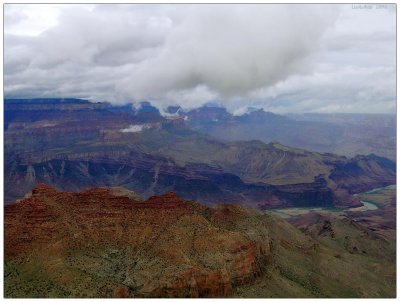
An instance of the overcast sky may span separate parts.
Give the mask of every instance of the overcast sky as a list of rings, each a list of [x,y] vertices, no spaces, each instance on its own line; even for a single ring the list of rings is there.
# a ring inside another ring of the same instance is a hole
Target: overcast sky
[[[174,103],[189,109],[210,102],[220,103],[233,112],[240,113],[249,105],[280,113],[319,112],[396,112],[396,17],[395,6],[363,8],[355,8],[351,4],[337,5],[163,5],[116,5],[102,4],[96,5],[6,4],[4,16],[4,89],[6,97],[75,97],[123,104],[147,100],[162,108]]]

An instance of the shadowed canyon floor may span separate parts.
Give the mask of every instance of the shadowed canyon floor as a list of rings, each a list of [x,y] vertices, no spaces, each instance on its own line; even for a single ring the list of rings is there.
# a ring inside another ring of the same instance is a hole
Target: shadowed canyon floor
[[[95,188],[77,193],[61,192],[41,183],[35,187],[31,194],[17,203],[5,206],[5,297],[395,297],[395,247],[386,237],[347,217],[337,217],[319,214],[290,223],[279,217],[234,205],[219,205],[211,208],[197,203],[184,200],[172,193],[151,197],[145,201],[140,201],[134,193],[118,188]]]

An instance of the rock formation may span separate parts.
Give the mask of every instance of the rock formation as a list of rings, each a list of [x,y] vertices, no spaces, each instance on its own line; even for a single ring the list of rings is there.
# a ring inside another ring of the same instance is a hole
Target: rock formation
[[[93,188],[79,193],[61,192],[44,184],[38,184],[31,193],[17,203],[5,205],[4,293],[6,297],[67,297],[71,298],[142,297],[356,297],[393,297],[395,293],[395,258],[394,247],[381,237],[378,232],[372,231],[348,218],[337,219],[333,216],[308,215],[292,221],[300,230],[278,217],[235,205],[223,204],[210,208],[195,202],[183,200],[173,192],[151,197],[144,201],[137,200],[135,194],[119,188]]]
[[[100,249],[107,252],[99,257],[101,265],[113,269],[108,259],[117,258],[126,265],[115,277],[130,295],[141,297],[224,297],[233,295],[233,287],[249,283],[262,273],[262,265],[269,253],[268,236],[266,230],[262,238],[255,239],[243,232],[235,231],[231,225],[226,225],[228,221],[234,225],[243,218],[236,206],[222,206],[216,209],[211,209],[196,203],[184,201],[171,192],[160,196],[154,196],[143,202],[124,196],[114,195],[112,189],[100,188],[92,189],[79,193],[59,192],[44,184],[40,184],[33,189],[31,196],[11,205],[5,206],[5,255],[6,261],[30,256],[34,254],[48,254],[69,262],[69,269],[83,269],[94,274],[100,274],[97,266],[91,268],[90,261],[81,264],[79,256],[69,254],[70,251],[79,251],[90,258]]]

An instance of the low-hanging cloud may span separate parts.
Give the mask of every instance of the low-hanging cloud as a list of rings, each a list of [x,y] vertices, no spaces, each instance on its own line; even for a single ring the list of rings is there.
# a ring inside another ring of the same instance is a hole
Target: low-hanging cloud
[[[100,5],[88,7],[77,5],[68,5],[59,9],[57,23],[34,37],[6,30],[24,19],[13,6],[11,21],[7,21],[8,16],[6,8],[4,89],[6,96],[21,97],[77,97],[123,103],[147,100],[161,107],[171,104],[178,104],[184,107],[198,106],[212,100],[220,100],[232,111],[254,100],[264,107],[268,107],[268,100],[276,100],[277,95],[271,96],[271,89],[283,95],[289,91],[298,90],[293,106],[301,103],[303,94],[309,96],[298,83],[306,84],[312,69],[322,64],[315,62],[317,54],[333,52],[346,46],[345,37],[335,35],[334,29],[341,14],[340,6],[326,5]],[[302,80],[293,81],[295,75],[306,77]],[[390,35],[383,33],[382,38],[391,39]],[[317,94],[322,98],[327,96]]]

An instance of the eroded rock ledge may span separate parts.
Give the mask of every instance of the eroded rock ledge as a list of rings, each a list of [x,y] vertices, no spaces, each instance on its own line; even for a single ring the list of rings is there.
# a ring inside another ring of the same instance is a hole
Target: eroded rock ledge
[[[224,297],[231,296],[235,286],[251,283],[259,276],[263,274],[263,266],[267,265],[270,252],[268,228],[255,220],[249,223],[249,217],[256,216],[255,213],[237,206],[223,205],[213,208],[180,199],[176,194],[171,192],[160,196],[154,196],[145,201],[140,201],[125,195],[115,195],[112,189],[96,188],[77,193],[59,192],[44,184],[39,184],[33,190],[31,195],[14,204],[5,206],[5,261],[24,261],[28,258],[35,259],[54,283],[59,283],[68,276],[72,278],[79,272],[96,278],[109,280],[107,290],[118,296],[145,297]],[[251,231],[252,223],[257,225],[257,236]]]

